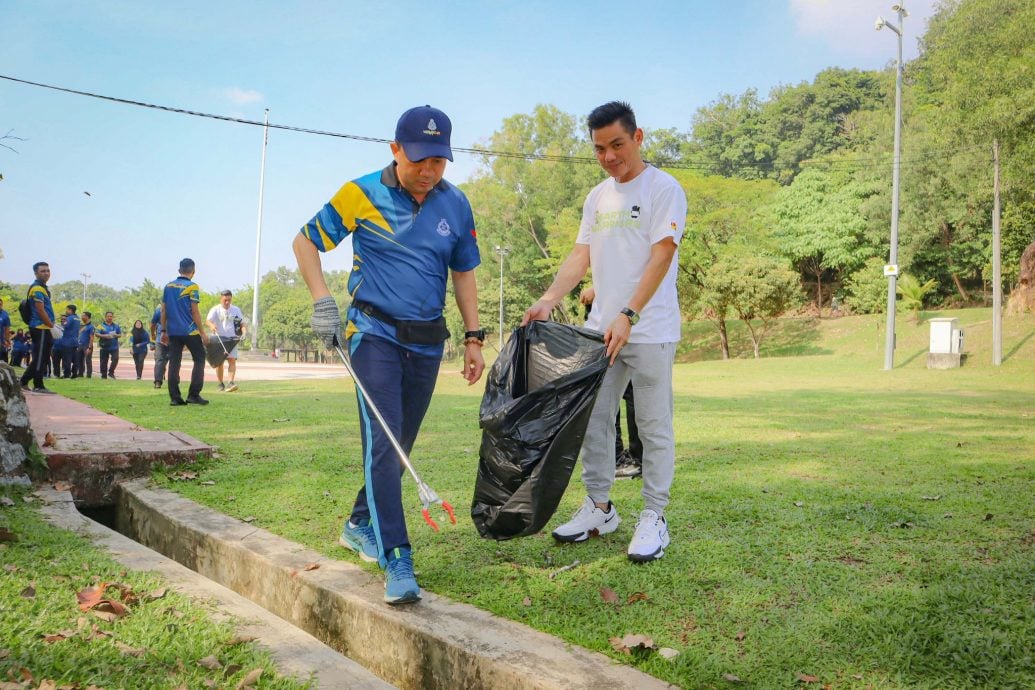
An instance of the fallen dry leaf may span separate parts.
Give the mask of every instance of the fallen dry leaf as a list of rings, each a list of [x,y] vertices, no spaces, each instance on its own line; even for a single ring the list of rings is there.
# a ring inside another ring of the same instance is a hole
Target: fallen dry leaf
[[[246,523],[250,523],[254,522],[257,518],[258,517],[253,516],[249,516],[242,519],[242,521]]]
[[[198,660],[197,665],[210,670],[217,670],[223,667],[216,656],[209,656]]]
[[[216,482],[211,480],[207,480],[199,483],[199,485],[206,486],[213,486],[217,483]]]
[[[937,495],[931,496],[923,495],[925,496],[921,496],[922,500],[933,501],[937,501],[941,499],[941,495]]]
[[[733,674],[726,673],[721,677],[728,682],[733,683],[739,683],[743,681],[737,676]]]
[[[627,597],[627,604],[631,604],[640,601],[645,601],[649,600],[649,596],[643,592],[635,592]]]
[[[42,679],[36,689],[37,690],[57,690],[57,685],[55,680],[49,679]]]
[[[796,676],[797,680],[803,683],[814,683],[821,682],[819,678],[815,676],[799,672]]]
[[[991,521],[994,517],[992,513],[988,513],[984,516],[983,520],[986,521]]]
[[[4,659],[10,656],[11,653],[9,649],[3,648],[5,649],[0,649],[0,660]]]
[[[123,654],[128,656],[139,657],[143,656],[145,654],[146,650],[142,648],[136,648],[119,641],[115,641],[116,648]]]
[[[58,481],[53,484],[53,488],[57,491],[69,491],[74,487],[71,483],[63,481]]]
[[[606,603],[615,604],[619,603],[619,598],[616,592],[608,587],[602,587],[599,591],[601,597]]]
[[[45,634],[42,635],[42,641],[49,644],[65,640],[75,635],[76,631],[63,630],[55,633]]]
[[[144,595],[145,600],[155,600],[159,599],[164,598],[167,593],[167,588],[160,588]]]
[[[34,599],[36,595],[35,583],[34,582],[24,588],[20,593],[20,597],[27,599]]]
[[[0,527],[0,542],[14,542],[18,541],[17,535],[13,532],[6,528]]]
[[[242,670],[242,666],[238,664],[231,664],[225,668],[223,675],[224,678],[229,678],[237,673]]]
[[[649,636],[638,634],[626,634],[623,638],[613,637],[609,639],[613,649],[619,652],[630,656],[634,649],[640,649],[649,650],[655,647],[653,640]]]
[[[53,433],[49,431],[45,433],[44,442],[42,445],[44,447],[56,447],[56,438]]]
[[[4,564],[4,570],[12,574],[17,572],[21,569],[17,565],[11,564]]]
[[[522,603],[523,606],[528,607],[532,605],[532,601],[530,597],[527,596],[523,598]]]
[[[311,571],[320,568],[320,564],[313,562],[312,562],[305,565],[304,568],[305,571]]]
[[[256,668],[248,673],[242,681],[236,686],[237,690],[241,690],[245,688],[251,688],[257,683],[262,674],[263,670],[262,668]]]
[[[232,646],[256,640],[258,637],[247,635],[234,635],[226,644],[226,646]]]
[[[9,497],[5,495],[5,496],[0,497],[0,505],[7,507],[12,507],[17,504]]]
[[[13,682],[9,681],[0,681],[0,690],[24,690],[25,686],[20,683]]]
[[[658,654],[667,660],[671,660],[679,655],[679,651],[671,648],[664,647],[658,649]]]
[[[735,640],[739,641],[743,641],[746,637],[746,632],[744,631],[739,631],[734,636]]]

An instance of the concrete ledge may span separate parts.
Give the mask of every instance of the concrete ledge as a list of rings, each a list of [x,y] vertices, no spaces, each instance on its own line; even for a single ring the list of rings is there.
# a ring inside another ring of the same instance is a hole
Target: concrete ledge
[[[342,652],[387,681],[403,688],[506,688],[510,689],[631,688],[647,690],[672,687],[653,677],[589,651],[467,605],[455,603],[426,591],[420,604],[393,609],[383,602],[383,580],[351,564],[333,559],[166,491],[150,488],[147,479],[122,483],[119,493],[119,531],[235,591]],[[308,571],[304,569],[311,562],[321,567]]]
[[[378,678],[363,667],[243,597],[216,583],[100,524],[88,519],[77,511],[70,492],[46,488],[37,492],[44,500],[43,515],[52,525],[84,535],[103,548],[120,563],[133,570],[158,572],[176,590],[194,599],[212,602],[216,607],[216,620],[222,615],[233,617],[239,634],[254,636],[257,644],[270,652],[280,672],[303,681],[313,678],[320,688],[356,688],[364,690],[384,690],[394,687]]]
[[[75,499],[80,506],[88,507],[110,505],[115,502],[115,490],[119,481],[132,478],[149,476],[156,465],[175,465],[194,462],[199,458],[209,456],[214,448],[190,436],[179,432],[166,432],[134,430],[103,433],[52,433],[55,445],[42,448],[48,468],[48,480],[67,482]]]
[[[927,356],[927,363],[926,365],[928,369],[945,369],[960,368],[964,356],[959,353],[935,353],[929,352]]]

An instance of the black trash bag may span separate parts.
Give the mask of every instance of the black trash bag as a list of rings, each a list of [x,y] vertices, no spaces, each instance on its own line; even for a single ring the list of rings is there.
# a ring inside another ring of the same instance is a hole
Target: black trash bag
[[[583,442],[589,417],[608,365],[601,333],[546,321],[534,321],[515,330],[489,373],[480,410],[480,425],[483,430],[478,473],[471,515],[480,536],[500,540],[537,533],[552,517],[567,487]]]
[[[206,352],[206,361],[214,368],[216,368],[225,362],[230,353],[240,340],[238,337],[226,337],[217,335],[209,336],[209,341],[205,348]]]

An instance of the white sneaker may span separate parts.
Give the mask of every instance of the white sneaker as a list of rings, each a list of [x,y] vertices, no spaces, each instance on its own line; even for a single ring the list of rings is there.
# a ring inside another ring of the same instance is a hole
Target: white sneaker
[[[609,502],[609,510],[606,512],[597,507],[592,499],[587,496],[582,505],[574,515],[570,521],[562,525],[552,532],[552,537],[561,542],[581,542],[592,536],[597,536],[614,532],[618,527],[621,521],[613,504]]]
[[[627,551],[629,559],[636,562],[647,562],[659,559],[664,555],[664,548],[669,545],[670,539],[665,519],[652,510],[646,508],[640,514],[632,541],[630,543]]]

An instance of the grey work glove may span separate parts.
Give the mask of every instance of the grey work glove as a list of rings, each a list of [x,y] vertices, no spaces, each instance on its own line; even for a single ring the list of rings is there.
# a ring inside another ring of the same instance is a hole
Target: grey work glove
[[[331,349],[337,344],[344,347],[344,340],[341,330],[341,316],[338,306],[333,297],[328,296],[315,301],[311,325],[313,331],[323,342],[327,349]]]

